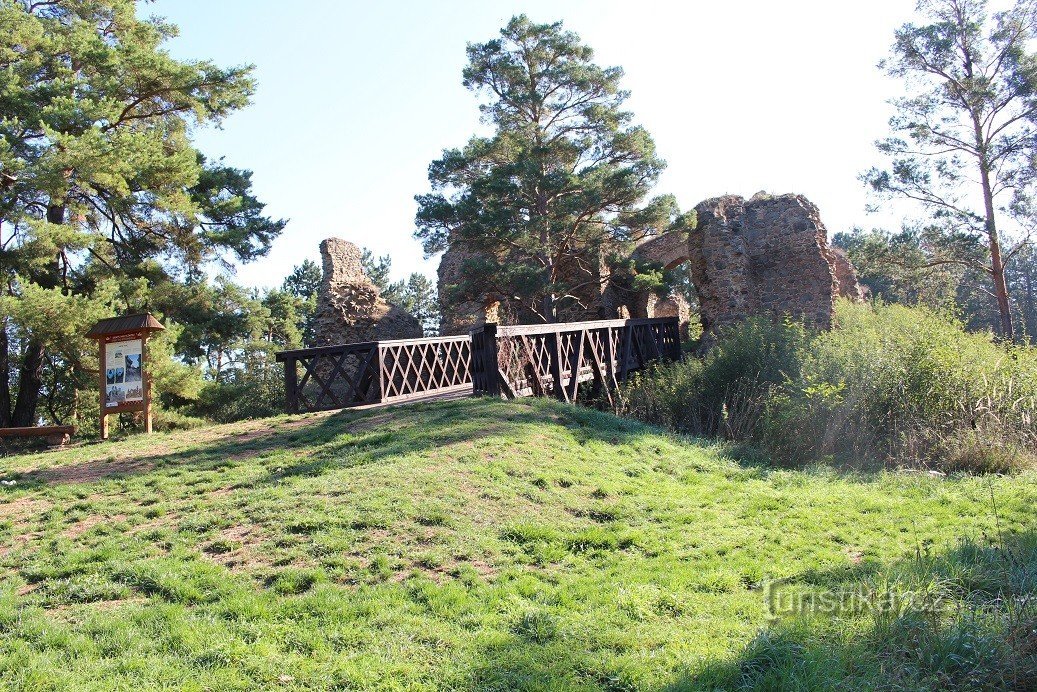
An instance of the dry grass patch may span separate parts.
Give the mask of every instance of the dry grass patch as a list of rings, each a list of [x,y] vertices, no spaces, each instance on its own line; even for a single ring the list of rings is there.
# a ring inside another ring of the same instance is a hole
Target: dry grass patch
[[[83,519],[79,520],[61,532],[62,537],[73,540],[78,538],[94,527],[104,522],[121,522],[127,520],[127,515],[121,513],[113,516],[95,515],[91,515]]]
[[[240,524],[223,529],[218,533],[217,537],[200,545],[201,553],[206,559],[226,567],[236,572],[250,573],[273,567],[273,562],[270,558],[270,553],[262,547],[269,541],[269,536],[260,526]]]
[[[47,500],[43,499],[28,497],[23,497],[1,504],[0,505],[0,519],[9,519],[18,524],[30,518],[30,517],[44,513],[53,507],[53,503]]]

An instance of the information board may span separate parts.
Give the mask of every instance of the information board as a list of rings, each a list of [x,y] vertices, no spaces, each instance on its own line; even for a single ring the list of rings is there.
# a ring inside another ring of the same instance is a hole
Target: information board
[[[143,340],[139,338],[105,343],[104,373],[105,377],[105,408],[113,408],[128,404],[143,403],[145,394],[143,376]]]

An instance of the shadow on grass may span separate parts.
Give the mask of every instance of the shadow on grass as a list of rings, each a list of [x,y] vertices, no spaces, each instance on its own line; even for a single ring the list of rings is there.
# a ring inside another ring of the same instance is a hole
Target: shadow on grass
[[[674,682],[667,690],[793,690],[878,689],[1037,690],[1037,534],[1029,531],[992,542],[962,540],[956,548],[939,555],[924,555],[884,568],[873,565],[823,574],[813,571],[767,588],[763,595],[775,620],[733,659],[713,662],[697,673]]]
[[[433,449],[490,438],[512,440],[520,446],[525,436],[550,424],[566,427],[578,441],[599,440],[619,445],[655,433],[641,424],[587,409],[546,402],[513,403],[482,398],[408,404],[367,411],[343,410],[309,422],[305,419],[275,420],[270,429],[241,433],[176,452],[127,456],[61,464],[21,474],[7,475],[18,482],[1,490],[31,490],[46,486],[91,483],[189,467],[194,471],[227,468],[241,460],[287,450],[298,450],[293,462],[271,470],[265,482],[276,483],[288,478],[316,476],[330,470],[365,465],[408,454],[420,454]]]
[[[374,415],[378,425],[370,425],[365,418],[349,418],[363,425],[364,433],[328,440],[311,455],[272,474],[268,480],[274,483],[289,477],[317,476],[330,470],[365,465],[407,455],[420,455],[432,450],[467,443],[476,445],[482,440],[506,441],[520,448],[529,437],[551,425],[563,427],[579,445],[593,440],[616,444],[627,444],[656,433],[639,423],[579,407],[551,402],[530,400],[517,403],[479,398],[455,401],[414,404],[391,415],[381,412]]]
[[[991,543],[965,539],[955,548],[938,555],[923,555],[888,566],[862,565],[852,570],[812,571],[781,583],[787,594],[770,593],[775,620],[731,659],[715,661],[662,687],[668,692],[707,690],[1017,690],[1037,690],[1037,535],[1031,531]],[[567,632],[549,616],[535,611],[513,624],[510,634],[482,650],[480,663],[470,671],[465,689],[487,690],[533,690],[558,689],[631,690],[645,687],[637,672],[610,661],[609,653],[578,644],[580,633]]]
[[[551,617],[541,612],[533,612],[520,617],[513,625],[510,633],[483,650],[478,664],[470,670],[464,689],[489,690],[630,690],[641,689],[636,678],[620,666],[610,662],[607,651],[580,650]]]

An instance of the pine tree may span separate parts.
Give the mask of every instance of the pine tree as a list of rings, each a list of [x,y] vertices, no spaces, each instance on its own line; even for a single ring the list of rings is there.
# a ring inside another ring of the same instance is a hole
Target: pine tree
[[[56,3],[0,0],[0,191],[0,264],[7,301],[31,308],[0,312],[0,367],[0,426],[33,425],[48,363],[60,356],[66,368],[81,377],[91,368],[90,351],[80,337],[79,315],[152,308],[149,288],[163,282],[196,280],[206,262],[250,259],[264,254],[285,223],[263,217],[262,206],[250,193],[250,172],[206,162],[189,141],[192,126],[217,122],[247,104],[254,88],[250,66],[221,68],[208,61],[177,61],[161,46],[177,29],[161,19],[140,19],[132,0],[71,0]],[[76,335],[56,333],[48,324],[77,325]],[[27,315],[45,315],[45,325]]]
[[[619,67],[600,67],[593,62],[593,51],[560,24],[535,24],[523,15],[510,20],[498,39],[467,46],[468,65],[463,72],[463,85],[484,98],[480,107],[484,121],[495,129],[490,137],[473,136],[463,149],[449,149],[428,168],[433,192],[417,197],[416,235],[429,255],[457,244],[472,254],[465,268],[465,285],[446,287],[455,293],[489,293],[543,322],[556,321],[567,306],[581,301],[588,289],[600,288],[603,278],[594,266],[659,218],[675,208],[672,197],[643,203],[664,167],[650,135],[622,107],[629,94],[619,86],[623,73]]]

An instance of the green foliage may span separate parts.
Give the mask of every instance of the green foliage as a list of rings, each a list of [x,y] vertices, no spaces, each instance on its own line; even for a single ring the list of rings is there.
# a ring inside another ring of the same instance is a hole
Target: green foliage
[[[404,309],[419,320],[426,336],[431,336],[438,333],[440,318],[439,298],[435,284],[426,275],[414,271],[405,281],[390,282],[391,266],[391,257],[385,254],[376,259],[370,249],[364,248],[362,254],[362,264],[366,275],[379,289],[383,298],[388,302]]]
[[[559,24],[535,24],[524,15],[511,18],[498,39],[468,45],[463,85],[484,98],[480,106],[484,121],[494,128],[490,137],[474,136],[463,149],[449,149],[428,168],[432,193],[417,196],[416,234],[430,255],[455,244],[472,254],[465,265],[463,281],[449,288],[454,297],[494,295],[523,320],[556,321],[560,311],[573,307],[601,279],[573,268],[591,266],[645,230],[664,230],[680,216],[674,199],[669,196],[643,203],[664,166],[648,133],[622,107],[629,93],[620,88],[622,69],[594,64],[593,51]]]
[[[906,228],[899,233],[893,234],[876,229],[868,232],[856,228],[851,233],[837,233],[832,240],[832,244],[846,251],[860,279],[869,289],[873,297],[886,302],[926,306],[938,309],[945,309],[961,304],[973,328],[996,327],[996,305],[985,296],[983,290],[988,282],[986,277],[955,262],[938,264],[941,260],[969,252],[978,260],[982,258],[983,249],[966,238],[948,248],[948,239],[941,229],[933,227]]]
[[[317,295],[322,279],[322,270],[316,263],[308,259],[301,264],[295,267],[289,276],[284,279],[282,290],[305,300],[313,298]]]
[[[414,271],[406,280],[391,284],[385,294],[386,300],[401,307],[417,318],[422,325],[425,335],[430,336],[437,334],[440,320],[440,312],[438,296],[435,283],[423,274]]]
[[[746,436],[757,423],[761,403],[775,387],[800,372],[808,335],[802,325],[792,321],[774,322],[765,318],[754,318],[721,332],[716,346],[709,351],[704,359],[687,358],[675,364],[659,365],[642,374],[636,374],[624,394],[624,405],[627,412],[643,420],[700,436],[719,436],[738,439]]]
[[[203,282],[191,287],[191,333],[181,332],[177,339],[177,349],[202,366],[206,381],[194,396],[165,396],[166,400],[189,416],[224,422],[272,415],[284,409],[283,372],[275,360],[275,351],[302,347],[315,301],[314,295],[305,299],[288,290],[249,291],[222,278],[213,283]]]
[[[23,307],[4,310],[0,348],[4,365],[0,385],[0,426],[35,424],[41,395],[47,403],[46,417],[54,421],[78,415],[75,393],[89,376],[91,348],[69,329],[82,327],[83,320],[134,310],[153,310],[184,325],[184,334],[192,334],[189,311],[192,288],[201,286],[207,262],[247,261],[264,254],[285,223],[262,216],[263,206],[251,193],[251,172],[207,161],[191,144],[192,128],[217,123],[248,103],[254,89],[250,67],[221,68],[208,61],[176,61],[163,46],[177,28],[159,19],[141,19],[132,0],[48,3],[1,0],[0,5],[0,114],[0,229],[5,235],[0,257],[5,299]],[[174,293],[178,300],[161,303]]]
[[[280,413],[285,409],[283,376],[279,370],[272,367],[247,367],[236,369],[218,381],[210,381],[205,384],[196,400],[192,402],[188,409],[192,414],[210,421],[227,422],[266,417]]]
[[[221,165],[208,165],[203,155],[198,153],[200,169],[198,181],[188,190],[202,220],[197,233],[197,241],[202,247],[219,248],[221,252],[230,252],[237,261],[248,262],[267,253],[273,240],[280,234],[287,222],[283,220],[273,220],[263,215],[264,204],[251,193],[252,172]],[[204,250],[189,259],[199,263],[205,256]]]
[[[314,331],[312,323],[312,318],[316,310],[317,298],[322,278],[322,270],[316,263],[308,259],[300,265],[294,267],[292,272],[283,282],[281,291],[295,297],[295,310],[298,315],[302,344],[309,345],[314,343]]]
[[[391,264],[391,255],[383,255],[376,258],[371,250],[365,247],[362,251],[361,261],[363,269],[368,278],[384,293],[386,289],[390,286]]]
[[[873,463],[910,466],[923,465],[947,471],[1008,472],[1037,462],[1033,451],[1037,438],[1037,355],[1032,348],[997,345],[988,334],[968,333],[956,319],[927,308],[877,304],[873,306],[840,301],[833,331],[811,334],[795,323],[772,324],[758,318],[729,329],[702,361],[690,359],[641,376],[627,389],[626,404],[632,415],[679,430],[745,442],[760,447],[777,463],[802,464],[834,456],[840,463],[857,466]]]
[[[1005,271],[1019,245],[1015,243],[1032,228],[1034,183],[1033,162],[1037,153],[1037,56],[1031,46],[1037,31],[1037,11],[1030,2],[1020,1],[1003,11],[988,14],[986,0],[923,0],[918,3],[920,23],[907,23],[898,29],[889,59],[881,63],[888,75],[903,80],[908,94],[892,102],[896,110],[890,121],[891,136],[878,143],[879,151],[888,157],[889,165],[867,171],[861,178],[882,198],[901,198],[917,204],[932,223],[953,238],[965,240],[965,252],[955,253],[958,243],[949,243],[943,262],[953,262],[986,275],[996,296],[1000,331],[1004,338],[1013,339],[1013,321]],[[985,250],[978,259],[974,253],[978,246]]]

